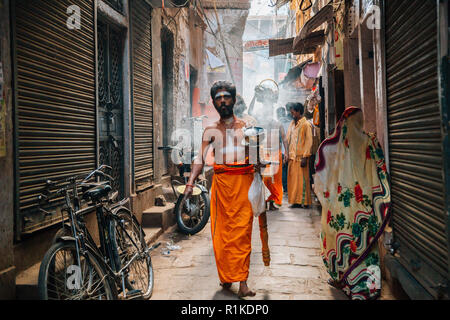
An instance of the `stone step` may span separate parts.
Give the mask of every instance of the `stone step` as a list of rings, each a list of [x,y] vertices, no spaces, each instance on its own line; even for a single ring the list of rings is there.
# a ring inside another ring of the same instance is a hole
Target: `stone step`
[[[175,196],[172,188],[170,187],[172,186],[167,186],[169,187],[162,187],[162,189],[163,195],[166,200],[166,201],[170,202],[174,202],[174,204],[177,200],[177,197]]]
[[[38,284],[39,270],[41,262],[39,262],[31,267],[19,273],[16,277],[16,300],[39,300],[38,289]]]
[[[163,231],[162,227],[155,227],[151,228],[147,227],[148,228],[143,228],[143,230],[145,234],[145,238],[146,244],[150,246],[153,243],[157,240],[159,236],[163,234],[164,231]]]
[[[176,223],[175,217],[173,213],[174,208],[176,204],[168,202],[165,206],[153,206],[145,210],[142,215],[142,228],[147,228],[162,227],[164,231]]]

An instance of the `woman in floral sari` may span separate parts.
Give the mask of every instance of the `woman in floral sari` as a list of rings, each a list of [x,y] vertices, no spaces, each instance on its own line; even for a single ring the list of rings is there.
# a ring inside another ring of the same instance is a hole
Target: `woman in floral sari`
[[[328,272],[331,277],[328,283],[342,290],[352,299],[374,299],[378,297],[381,291],[381,283],[380,260],[377,242],[386,225],[389,217],[390,199],[390,192],[383,152],[376,138],[363,132],[363,116],[360,109],[353,107],[349,107],[345,111],[337,125],[334,135],[323,142],[317,152],[315,182],[315,192],[322,206],[322,224],[321,241],[322,257]]]

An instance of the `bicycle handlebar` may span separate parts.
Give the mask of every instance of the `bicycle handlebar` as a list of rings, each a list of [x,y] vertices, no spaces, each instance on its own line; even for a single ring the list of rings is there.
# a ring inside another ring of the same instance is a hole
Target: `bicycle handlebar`
[[[100,176],[108,179],[112,182],[114,178],[108,174],[107,174],[101,170],[107,169],[112,170],[110,166],[103,164],[96,169],[89,173],[87,176],[83,175],[73,176],[68,178],[64,178],[59,180],[50,180],[50,179],[46,181],[45,189],[44,193],[40,193],[37,198],[38,198],[38,203],[39,205],[47,203],[51,200],[64,195],[71,188],[75,185],[79,185],[88,181],[94,176]],[[80,182],[76,181],[82,178],[85,178]],[[55,192],[50,192],[56,189],[58,190]]]
[[[84,178],[83,181],[84,182],[88,181],[92,176],[97,175],[101,175],[99,176],[105,177],[111,180],[112,181],[114,181],[113,177],[107,174],[102,171],[105,168],[111,170],[113,169],[110,166],[103,164],[101,166],[93,171]]]

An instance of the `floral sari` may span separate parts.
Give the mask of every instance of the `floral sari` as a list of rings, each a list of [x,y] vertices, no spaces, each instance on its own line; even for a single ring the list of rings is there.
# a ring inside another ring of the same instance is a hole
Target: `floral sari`
[[[380,259],[378,249],[377,242],[385,227],[389,217],[390,199],[390,190],[383,152],[376,138],[363,132],[362,128],[363,122],[362,112],[359,108],[351,107],[346,109],[338,124],[333,136],[325,140],[320,146],[316,157],[315,192],[322,206],[322,230],[320,235],[321,241],[322,257],[328,272],[336,284],[352,299],[373,299],[379,296],[381,289]]]

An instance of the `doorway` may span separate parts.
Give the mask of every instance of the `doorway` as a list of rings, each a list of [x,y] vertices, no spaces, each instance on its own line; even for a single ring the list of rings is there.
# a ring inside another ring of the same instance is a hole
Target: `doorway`
[[[124,164],[123,133],[123,78],[122,74],[123,42],[123,34],[121,30],[113,25],[100,20],[99,19],[97,32],[98,36],[98,69],[99,129],[99,163],[109,165],[112,169],[111,174],[114,180],[111,184],[113,190],[119,191],[119,196],[124,197]]]

